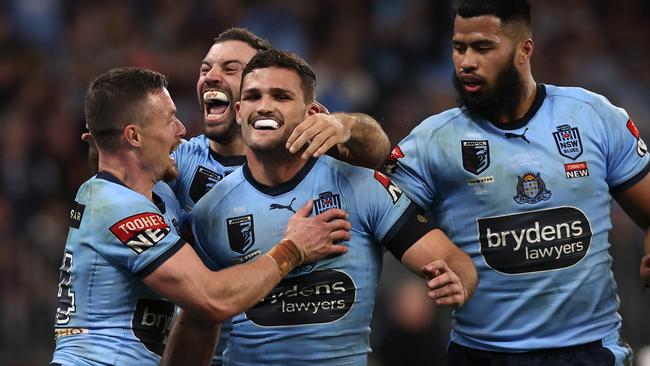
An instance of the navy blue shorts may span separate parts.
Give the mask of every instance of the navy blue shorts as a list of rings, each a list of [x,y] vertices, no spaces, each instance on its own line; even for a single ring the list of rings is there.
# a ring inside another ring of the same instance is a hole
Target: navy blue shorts
[[[462,346],[455,343],[451,342],[448,349],[447,362],[447,366],[569,366],[615,366],[616,360],[614,354],[607,348],[603,346],[601,341],[597,341],[586,344],[562,348],[549,349],[520,353],[505,353],[479,350]]]

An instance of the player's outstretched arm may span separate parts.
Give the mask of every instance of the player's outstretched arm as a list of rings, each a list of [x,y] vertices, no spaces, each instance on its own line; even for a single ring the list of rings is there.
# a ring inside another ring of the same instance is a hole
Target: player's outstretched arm
[[[614,196],[618,203],[628,215],[645,233],[644,243],[645,255],[641,260],[640,271],[641,279],[648,285],[650,285],[650,203],[650,172],[644,178],[626,190],[616,194]]]
[[[401,262],[415,273],[426,278],[430,297],[435,300],[437,304],[458,307],[462,306],[473,294],[478,283],[478,275],[475,267],[470,257],[449,240],[445,234],[437,228],[427,233],[405,252]]]
[[[344,211],[338,209],[325,212],[317,216],[309,217],[313,204],[311,201],[290,218],[285,234],[285,238],[265,254],[253,261],[214,272],[205,267],[201,260],[189,245],[185,245],[157,268],[143,279],[146,284],[162,296],[179,305],[191,318],[175,325],[174,336],[166,347],[168,354],[166,361],[170,364],[195,364],[187,360],[195,360],[199,365],[203,357],[215,345],[205,342],[192,346],[179,341],[190,334],[216,335],[205,327],[217,327],[218,323],[253,306],[277,285],[282,278],[297,266],[329,256],[345,253],[348,248],[332,243],[349,239],[350,224]]]
[[[376,169],[383,163],[390,150],[390,143],[388,138],[377,121],[365,114],[359,113],[317,113],[310,116],[297,126],[288,140],[286,147],[293,153],[300,151],[303,147],[307,146],[301,155],[305,159],[311,156],[318,157],[326,153],[357,166],[361,166]]]

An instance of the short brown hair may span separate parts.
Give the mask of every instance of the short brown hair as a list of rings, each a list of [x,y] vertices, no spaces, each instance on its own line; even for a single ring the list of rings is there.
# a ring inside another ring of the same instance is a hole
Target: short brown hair
[[[243,81],[246,75],[256,69],[274,67],[287,69],[295,71],[301,79],[301,85],[305,102],[310,102],[314,101],[314,96],[316,84],[316,78],[314,73],[306,61],[294,53],[287,51],[283,51],[273,49],[265,51],[259,51],[248,63],[242,73],[242,81],[240,87],[243,91]]]
[[[98,147],[111,150],[118,146],[119,138],[125,126],[129,123],[142,121],[138,114],[141,106],[149,94],[156,94],[162,92],[167,86],[167,81],[164,75],[154,71],[137,67],[125,67],[112,69],[100,75],[90,83],[85,98],[85,118],[89,130],[96,142]]]

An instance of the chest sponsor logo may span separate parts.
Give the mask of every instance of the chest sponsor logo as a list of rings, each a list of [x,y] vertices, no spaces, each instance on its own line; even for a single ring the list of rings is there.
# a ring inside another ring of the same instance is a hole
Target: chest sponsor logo
[[[545,184],[541,177],[540,173],[527,172],[521,176],[518,176],[518,180],[516,186],[516,190],[517,194],[514,197],[515,202],[519,204],[534,204],[538,202],[548,200],[551,196],[551,192],[547,189]]]
[[[199,166],[195,174],[189,189],[189,195],[192,200],[195,203],[207,193],[218,182],[223,179],[223,175],[217,173],[202,166]]]
[[[73,228],[79,229],[85,208],[86,206],[77,202],[75,200],[72,209],[71,207],[69,220],[69,226]]]
[[[339,209],[341,208],[340,195],[338,194],[334,194],[331,192],[324,192],[319,194],[319,198],[314,201],[314,210],[315,216],[328,210],[337,208]]]
[[[508,274],[517,274],[552,270],[564,268],[574,265],[584,258],[590,246],[592,235],[590,222],[583,212],[573,207],[562,207],[552,209],[488,218],[478,219],[479,240],[481,244],[481,252],[489,266],[497,271]]]
[[[296,199],[295,196],[288,205],[278,204],[280,203],[274,203],[270,204],[269,209],[269,210],[280,209],[285,209],[290,211],[294,213],[296,213],[296,212],[292,207],[292,205]]]
[[[396,145],[392,150],[389,156],[384,163],[383,168],[382,166],[382,171],[387,174],[391,174],[395,172],[397,168],[397,161],[405,156],[403,152],[401,151],[400,147]]]
[[[462,140],[461,143],[463,164],[463,168],[467,171],[476,175],[478,175],[484,171],[489,167],[490,163],[489,145],[488,140]]]
[[[401,189],[389,178],[384,174],[376,170],[373,177],[384,187],[391,197],[393,204],[397,202],[403,193]]]
[[[586,162],[580,162],[576,163],[572,163],[564,164],[566,178],[569,179],[576,178],[585,177],[589,176],[588,166]]]
[[[628,121],[626,125],[627,128],[631,133],[637,141],[637,150],[636,148],[637,154],[641,157],[643,157],[647,152],[647,146],[643,140],[641,139],[639,130],[631,119],[628,119]]]
[[[255,241],[254,230],[254,223],[252,214],[227,219],[227,229],[230,247],[234,251],[243,254],[252,247]]]
[[[283,280],[271,293],[264,298],[253,308],[245,312],[248,319],[257,325],[269,327],[274,326],[283,326],[330,323],[342,318],[350,311],[355,301],[356,293],[356,287],[351,277],[345,273],[337,270],[327,269],[313,272],[309,274]]]
[[[162,355],[172,324],[172,320],[174,313],[174,304],[168,301],[153,299],[138,299],[131,323],[134,335],[148,350],[162,357]]]
[[[109,229],[122,243],[130,248],[138,254],[140,254],[158,243],[169,234],[170,230],[162,215],[155,213],[149,212],[135,215],[126,218],[111,226]]]
[[[578,128],[565,124],[557,127],[557,131],[552,133],[560,155],[561,155],[570,159],[575,160],[582,154],[583,150],[582,144]]]

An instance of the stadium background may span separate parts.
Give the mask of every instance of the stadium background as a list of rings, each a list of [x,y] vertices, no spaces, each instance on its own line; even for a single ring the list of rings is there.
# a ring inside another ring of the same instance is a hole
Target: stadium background
[[[318,97],[331,111],[363,111],[379,119],[395,144],[426,116],[454,106],[450,54],[451,11],[449,1],[403,0],[325,0],[315,1],[169,0],[95,1],[67,0],[3,0],[0,4],[0,270],[0,365],[42,365],[49,362],[53,346],[53,323],[59,266],[67,231],[68,209],[79,184],[89,177],[85,146],[78,140],[83,126],[83,93],[91,77],[114,66],[137,65],[154,69],[168,75],[172,95],[191,137],[200,132],[195,86],[200,62],[218,33],[231,26],[243,26],[270,40],[277,48],[294,50],[310,62],[319,78]],[[650,2],[641,0],[596,1],[580,0],[533,0],[535,53],[532,64],[537,81],[560,85],[581,86],[607,96],[614,104],[626,108],[650,143]],[[377,300],[372,341],[375,351],[371,357],[372,365],[417,365],[440,360],[447,340],[450,312],[432,307],[422,296],[424,287],[388,256]],[[611,254],[615,259],[615,275],[619,283],[624,336],[637,352],[637,363],[648,354],[642,347],[650,344],[650,292],[642,296],[637,266],[642,253],[642,233],[615,207]]]

